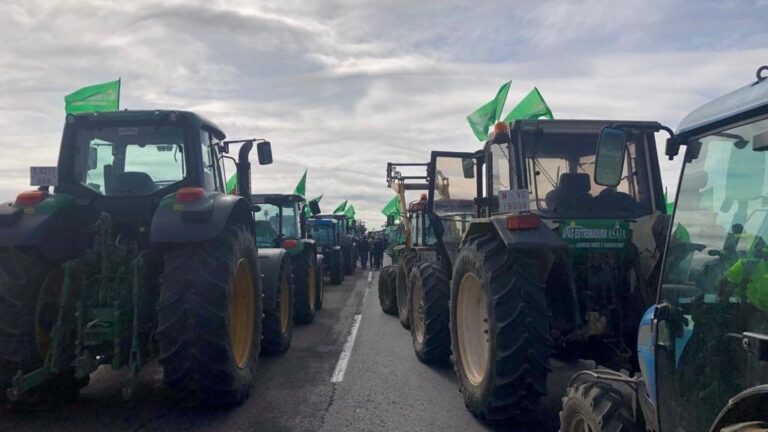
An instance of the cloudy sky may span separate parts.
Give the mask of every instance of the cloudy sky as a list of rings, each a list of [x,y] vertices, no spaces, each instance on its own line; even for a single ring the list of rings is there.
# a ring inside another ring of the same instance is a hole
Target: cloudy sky
[[[276,164],[254,170],[254,190],[291,192],[305,167],[309,168],[308,195],[323,194],[326,211],[348,198],[371,226],[383,222],[379,210],[392,195],[384,183],[386,160],[426,160],[431,149],[472,151],[480,146],[463,118],[492,97],[502,82],[512,80],[507,110],[535,85],[540,89],[558,118],[656,119],[674,127],[687,112],[713,97],[752,81],[757,67],[768,63],[768,1],[545,1],[389,1],[367,0],[191,1],[55,1],[4,1],[0,22],[0,174],[0,198],[9,198],[28,187],[28,165],[55,165],[64,115],[63,96],[79,87],[123,77],[122,108],[172,108],[198,111],[218,123],[231,138],[266,137],[272,141]],[[665,164],[665,179],[673,179],[675,166]]]

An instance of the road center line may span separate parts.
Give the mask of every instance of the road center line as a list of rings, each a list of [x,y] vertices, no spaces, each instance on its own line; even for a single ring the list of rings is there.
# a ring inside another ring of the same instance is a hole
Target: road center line
[[[343,381],[344,376],[355,341],[361,320],[361,314],[357,314],[353,319],[353,321],[350,333],[347,338],[333,374],[331,378],[331,383],[337,383]]]
[[[371,282],[373,277],[373,271],[371,271],[373,270],[369,271],[368,280],[368,282]]]

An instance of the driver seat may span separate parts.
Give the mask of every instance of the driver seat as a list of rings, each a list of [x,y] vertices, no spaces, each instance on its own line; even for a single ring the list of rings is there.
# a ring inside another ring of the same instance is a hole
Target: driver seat
[[[141,172],[124,172],[116,177],[112,189],[112,195],[122,196],[131,195],[147,195],[152,193],[157,189],[155,184],[151,177],[147,173]]]
[[[565,212],[582,211],[590,211],[593,198],[589,192],[591,188],[591,183],[589,174],[583,173],[564,173],[560,175],[559,184],[557,188],[546,195],[545,200],[548,208],[552,211]]]

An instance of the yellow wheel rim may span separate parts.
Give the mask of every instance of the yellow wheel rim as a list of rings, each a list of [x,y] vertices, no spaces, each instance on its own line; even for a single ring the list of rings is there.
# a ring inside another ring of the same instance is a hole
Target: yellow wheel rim
[[[290,311],[291,313],[290,301],[291,303],[290,286],[287,277],[282,277],[280,285],[280,328],[282,333],[287,333],[290,321],[292,319]]]
[[[308,285],[309,303],[311,310],[314,310],[316,305],[316,272],[315,263],[311,262],[309,266],[309,273],[307,278],[309,286]]]
[[[489,329],[486,296],[479,278],[474,273],[466,273],[460,283],[457,302],[457,328],[460,356],[464,374],[472,385],[478,386],[482,381],[486,373],[490,347],[489,338]]]
[[[253,279],[249,264],[246,259],[241,259],[236,266],[229,302],[229,319],[231,339],[231,348],[237,367],[243,369],[248,365],[252,348],[255,318],[254,307],[255,300],[254,296]]]

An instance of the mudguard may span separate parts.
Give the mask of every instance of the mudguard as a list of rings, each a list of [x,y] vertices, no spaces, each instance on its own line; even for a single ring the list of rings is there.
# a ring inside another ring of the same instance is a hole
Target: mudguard
[[[48,260],[59,260],[71,258],[77,255],[79,250],[83,248],[88,237],[87,233],[88,229],[96,220],[96,214],[92,207],[86,205],[78,206],[74,197],[68,194],[59,193],[50,195],[37,205],[26,207],[19,207],[10,202],[0,204],[0,247],[18,246],[37,248]]]
[[[153,217],[150,230],[150,242],[155,243],[178,243],[199,242],[213,239],[222,232],[226,224],[230,222],[252,227],[253,223],[253,218],[250,207],[243,197],[213,191],[195,202],[177,203],[174,193],[163,198]]]
[[[479,218],[473,219],[469,228],[466,232],[463,239],[464,241],[471,236],[478,234],[482,234],[493,231],[497,233],[506,246],[508,250],[516,250],[521,249],[528,250],[532,249],[563,250],[567,250],[568,246],[555,232],[542,222],[536,229],[512,230],[507,229],[506,222],[507,215],[500,215],[489,218]]]
[[[740,393],[728,401],[728,404],[722,409],[709,431],[718,431],[727,426],[743,422],[761,421],[764,422],[768,421],[768,412],[765,408],[768,404],[768,385],[764,384],[750,388]]]
[[[262,303],[264,309],[271,309],[276,306],[280,271],[280,269],[284,259],[289,259],[285,250],[281,248],[262,248],[258,250],[259,267],[261,274],[262,290],[263,296]]]

